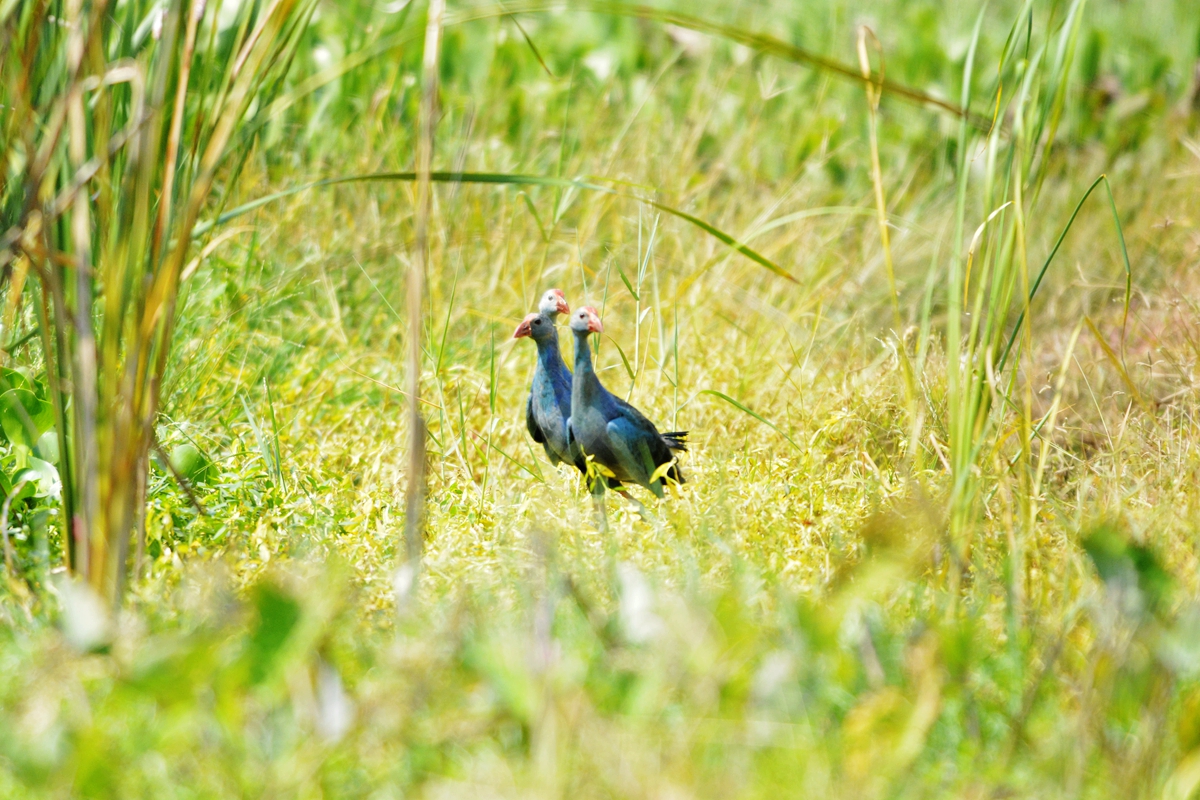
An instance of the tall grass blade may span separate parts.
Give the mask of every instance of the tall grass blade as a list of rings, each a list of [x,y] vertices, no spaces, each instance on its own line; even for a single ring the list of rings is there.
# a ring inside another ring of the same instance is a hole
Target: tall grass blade
[[[624,367],[631,382],[635,380],[636,374],[625,353],[616,340],[610,337],[610,339],[617,350]]]
[[[1153,410],[1153,406],[1137,387],[1121,359],[1109,344],[1090,317],[1085,316],[1084,320],[1089,330],[1093,335],[1109,362],[1116,371],[1135,401],[1143,410],[1148,412]]]
[[[540,66],[550,79],[555,77],[552,71],[547,64],[532,39],[515,15],[507,15],[519,32]]]
[[[1118,211],[1107,176],[1102,173],[1089,187],[1078,202],[1037,275],[1030,289],[1029,300],[1033,299],[1039,289],[1048,270],[1087,199],[1096,188],[1103,183],[1106,188],[1121,251],[1125,275],[1125,286],[1122,337],[1126,326],[1132,289],[1132,268]],[[1002,371],[1025,319],[1025,311],[1022,310],[997,363],[997,371]]]
[[[918,452],[916,444],[920,437],[920,417],[917,407],[916,380],[903,339],[903,321],[901,315],[887,217],[887,207],[881,163],[879,154],[878,115],[884,77],[882,47],[875,35],[867,26],[860,26],[857,44],[857,50],[868,103],[868,122],[871,171],[878,226],[893,315],[893,325],[897,358],[903,371],[906,403],[911,427],[910,442],[910,452]],[[869,38],[880,53],[879,83],[871,82],[872,74],[867,46]]]
[[[798,444],[785,432],[775,424],[745,405],[720,391],[708,389],[699,391],[699,394],[707,394],[718,398],[733,406],[739,410],[775,431],[797,450],[803,452],[803,448]]]
[[[796,279],[782,267],[713,225],[697,217],[655,200],[591,182],[546,176],[499,173],[435,172],[429,174],[430,181],[437,183],[461,183],[569,188],[599,192],[630,199],[652,206],[698,227],[744,256],[765,267],[777,275],[795,283]],[[220,215],[215,219],[196,225],[194,236],[203,235],[216,227],[244,214],[268,204],[313,189],[359,182],[410,182],[417,179],[416,172],[382,172],[319,180],[276,192],[241,205]]]

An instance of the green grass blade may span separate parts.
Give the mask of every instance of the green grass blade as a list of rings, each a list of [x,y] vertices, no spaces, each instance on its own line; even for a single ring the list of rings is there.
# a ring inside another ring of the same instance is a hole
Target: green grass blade
[[[701,229],[749,259],[765,267],[775,274],[793,282],[797,281],[785,269],[723,231],[695,216],[658,201],[590,182],[545,176],[499,173],[446,172],[431,172],[430,179],[434,182],[525,186],[529,185],[595,191],[638,201],[670,214]],[[415,172],[383,172],[326,179],[304,184],[270,194],[225,212],[215,219],[195,225],[192,230],[193,239],[230,220],[275,201],[287,198],[307,190],[351,183],[400,181],[409,182],[416,180]]]
[[[625,369],[631,381],[635,379],[635,374],[625,353],[616,340],[611,337],[609,337],[619,354]]]
[[[521,35],[537,61],[547,75],[551,78],[555,77],[552,71],[547,64],[532,39],[516,17],[515,15],[508,15],[508,17],[513,23]]]
[[[640,295],[634,288],[622,269],[618,266],[617,270],[619,278],[620,278],[627,289],[636,301],[640,302]]]
[[[549,236],[533,203],[532,200],[527,192],[522,191],[517,194],[523,199],[526,206],[533,218],[542,236],[543,243],[549,241]]]
[[[1102,175],[1101,178],[1105,185],[1116,230],[1122,254],[1126,280],[1123,309],[1122,332],[1122,344],[1124,339],[1131,297],[1132,281],[1132,270],[1122,226],[1111,187],[1106,175]]]
[[[1096,326],[1089,317],[1085,316],[1084,321],[1096,340],[1105,356],[1118,374],[1134,400],[1143,410],[1149,412],[1153,410],[1153,406],[1138,388],[1129,374],[1123,363]]]
[[[711,395],[723,400],[776,432],[781,436],[798,451],[804,450],[786,433],[776,425],[764,417],[738,401],[719,391],[710,389],[706,390],[702,390],[698,393]]]
[[[1031,286],[1029,300],[1034,298],[1050,266],[1084,204],[1093,191],[1102,183],[1106,186],[1121,249],[1126,276],[1126,285],[1124,303],[1123,331],[1126,324],[1131,294],[1132,280],[1132,270],[1122,226],[1108,179],[1106,174],[1102,174],[1092,183],[1077,204],[1063,230],[1057,239],[1051,251]],[[997,364],[997,373],[1003,369],[1018,334],[1025,319],[1025,314],[1022,310],[1015,324],[1007,344]]]

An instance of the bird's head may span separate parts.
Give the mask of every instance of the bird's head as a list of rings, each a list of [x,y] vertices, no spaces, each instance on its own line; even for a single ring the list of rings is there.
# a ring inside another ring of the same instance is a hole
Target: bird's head
[[[577,308],[571,316],[570,326],[573,331],[580,333],[598,333],[603,332],[603,326],[599,316],[595,308],[588,306]]]
[[[538,305],[539,312],[553,320],[557,314],[570,314],[570,308],[566,301],[564,293],[559,289],[555,288],[547,291],[542,297]]]
[[[553,324],[541,314],[537,313],[530,313],[524,318],[515,331],[512,337],[514,339],[529,337],[537,339],[545,330],[553,328]]]

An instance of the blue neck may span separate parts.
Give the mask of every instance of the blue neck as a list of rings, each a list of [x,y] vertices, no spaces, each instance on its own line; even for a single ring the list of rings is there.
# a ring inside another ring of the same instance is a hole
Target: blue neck
[[[552,329],[549,335],[543,338],[535,340],[538,351],[538,360],[541,367],[553,373],[557,373],[566,369],[561,353],[557,333]]]
[[[594,372],[591,350],[588,339],[588,332],[573,332],[575,336],[575,365],[573,381],[573,394],[580,402],[606,404],[605,398],[608,394]]]
[[[589,345],[587,332],[574,332],[575,338],[575,377],[580,378],[588,377],[594,379],[595,377],[592,361],[591,350]]]

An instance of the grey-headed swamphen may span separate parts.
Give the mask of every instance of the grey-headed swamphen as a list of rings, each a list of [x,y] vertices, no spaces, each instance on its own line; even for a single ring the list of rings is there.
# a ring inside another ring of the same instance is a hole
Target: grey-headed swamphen
[[[537,345],[538,357],[526,410],[526,426],[534,441],[542,444],[551,463],[555,465],[564,461],[574,465],[586,474],[586,463],[577,447],[572,447],[568,440],[568,419],[570,415],[572,376],[562,359],[555,323],[556,314],[571,312],[561,290],[551,288],[541,297],[538,313],[532,313],[525,317],[514,333],[513,338],[531,337]]]
[[[595,308],[584,307],[576,310],[570,319],[570,327],[575,336],[575,366],[571,396],[569,428],[573,441],[606,472],[611,474],[610,486],[614,481],[640,484],[661,498],[668,479],[677,483],[684,483],[682,471],[674,461],[673,451],[686,451],[686,432],[660,433],[651,421],[630,404],[612,395],[601,383],[594,370],[587,336],[604,330]]]

